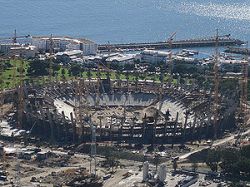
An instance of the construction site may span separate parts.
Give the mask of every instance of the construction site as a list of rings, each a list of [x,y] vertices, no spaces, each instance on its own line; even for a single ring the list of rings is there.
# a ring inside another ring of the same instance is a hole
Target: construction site
[[[161,163],[166,163],[166,168],[176,158],[199,151],[199,147],[211,146],[219,140],[220,145],[228,142],[225,137],[238,135],[237,142],[247,132],[248,124],[248,60],[247,56],[242,57],[238,64],[241,68],[240,73],[236,74],[221,74],[220,69],[220,59],[219,44],[221,36],[217,33],[214,39],[214,54],[211,60],[212,68],[205,77],[211,81],[209,88],[200,87],[194,82],[190,83],[177,81],[173,84],[174,77],[173,72],[174,61],[172,57],[172,44],[175,33],[168,40],[169,55],[160,74],[160,81],[148,80],[130,80],[128,74],[127,79],[111,78],[111,73],[118,73],[110,68],[110,64],[105,65],[101,62],[97,62],[95,70],[97,76],[85,78],[81,76],[76,76],[69,80],[58,80],[54,78],[50,65],[48,80],[41,84],[37,85],[25,79],[24,58],[15,56],[3,57],[2,62],[12,58],[21,62],[18,69],[19,77],[19,83],[12,89],[2,89],[0,94],[1,108],[1,137],[3,149],[2,157],[3,159],[2,170],[9,173],[5,186],[34,186],[38,184],[46,186],[111,186],[123,180],[120,186],[138,186],[149,185],[147,178],[144,173],[154,162],[157,156],[161,156]],[[106,151],[114,148],[119,152],[124,152],[135,161],[131,162],[124,156],[118,160],[119,168],[115,174],[112,167],[117,165],[112,161],[104,170]],[[224,80],[232,80],[236,82],[235,90],[229,90],[229,94],[221,93],[221,84]],[[55,50],[53,37],[50,36],[48,46],[48,59],[52,62],[53,55]],[[157,180],[163,186],[168,177],[159,173]],[[17,43],[17,38],[16,32],[12,43]],[[166,173],[165,165],[158,169]],[[115,179],[106,180],[114,175]],[[132,175],[133,179],[125,181]],[[145,164],[148,159],[151,165]],[[143,175],[141,170],[143,161]]]

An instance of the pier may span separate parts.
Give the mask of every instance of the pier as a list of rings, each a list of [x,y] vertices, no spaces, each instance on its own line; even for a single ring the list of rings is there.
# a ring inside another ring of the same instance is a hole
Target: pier
[[[240,54],[246,55],[250,55],[250,49],[246,48],[232,47],[230,47],[224,51],[227,53]]]
[[[216,40],[215,38],[212,38],[208,39],[194,39],[186,40],[172,41],[172,46],[169,42],[156,42],[142,43],[138,43],[118,44],[102,44],[98,46],[98,50],[101,51],[111,51],[119,49],[127,50],[125,49],[135,50],[139,50],[147,48],[148,49],[168,49],[170,48],[170,44],[172,49],[173,48],[181,48],[200,47],[212,47],[216,45]],[[218,46],[235,46],[244,44],[244,42],[238,39],[228,38],[219,38]]]

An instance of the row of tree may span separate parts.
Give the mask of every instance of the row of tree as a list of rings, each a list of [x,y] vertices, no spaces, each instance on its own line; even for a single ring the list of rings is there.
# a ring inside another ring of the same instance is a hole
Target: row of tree
[[[249,180],[250,180],[250,145],[248,146],[242,147],[241,149],[235,148],[215,149],[209,150],[206,159],[206,163],[211,169],[211,170],[216,172],[220,168],[222,172],[223,173],[227,176],[239,179],[243,178]]]

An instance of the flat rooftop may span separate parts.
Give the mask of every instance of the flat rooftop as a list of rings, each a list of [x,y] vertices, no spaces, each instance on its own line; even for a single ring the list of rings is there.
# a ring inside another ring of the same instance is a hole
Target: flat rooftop
[[[88,39],[84,38],[75,38],[67,36],[52,36],[52,39],[55,40],[62,40],[71,42],[81,44],[79,43],[88,44],[92,44],[96,43]],[[50,38],[50,36],[32,36],[32,39],[49,40]]]

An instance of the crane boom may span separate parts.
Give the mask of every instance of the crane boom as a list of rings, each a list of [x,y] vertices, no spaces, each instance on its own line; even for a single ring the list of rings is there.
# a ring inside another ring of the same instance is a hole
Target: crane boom
[[[20,38],[28,38],[32,36],[28,34],[29,35],[25,35],[17,36],[17,33],[15,29],[13,37],[0,38],[0,40],[12,40],[12,41],[14,44],[17,43],[17,39]]]

